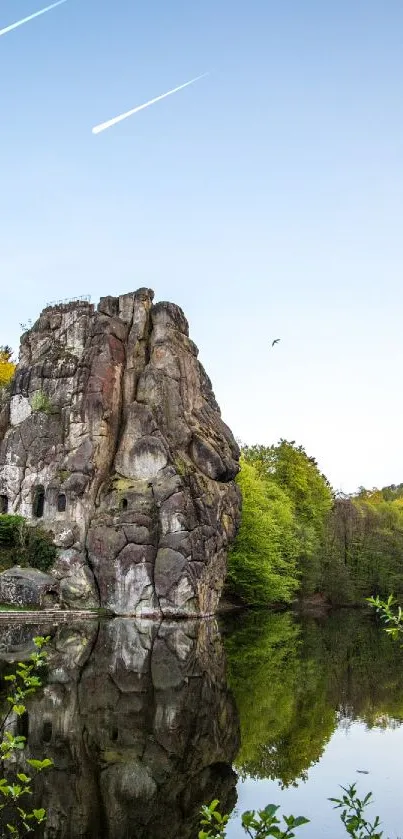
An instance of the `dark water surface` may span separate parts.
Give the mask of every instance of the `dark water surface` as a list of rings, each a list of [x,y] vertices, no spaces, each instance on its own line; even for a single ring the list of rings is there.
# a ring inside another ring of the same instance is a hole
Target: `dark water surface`
[[[97,839],[197,839],[200,804],[217,796],[224,811],[234,811],[228,831],[229,839],[244,837],[237,812],[278,802],[285,813],[304,814],[313,822],[299,832],[302,839],[342,839],[345,835],[327,797],[337,794],[339,784],[357,782],[360,792],[372,790],[387,838],[403,837],[403,799],[401,788],[403,741],[403,652],[365,613],[343,610],[324,618],[299,620],[290,614],[247,613],[229,617],[218,624],[214,621],[156,623],[123,619],[104,621],[78,621],[52,629],[49,676],[45,690],[31,701],[28,718],[18,723],[28,735],[28,753],[35,758],[51,757],[56,767],[38,776],[33,803],[49,811],[45,836]],[[7,667],[7,660],[26,656],[32,634],[49,632],[45,627],[0,628],[1,668]]]

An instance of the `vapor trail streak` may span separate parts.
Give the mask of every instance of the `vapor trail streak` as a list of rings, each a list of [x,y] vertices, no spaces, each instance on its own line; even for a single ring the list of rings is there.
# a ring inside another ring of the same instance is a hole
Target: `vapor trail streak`
[[[63,3],[67,2],[67,0],[58,0],[50,5],[10,25],[0,30],[0,37],[23,25],[53,9]]]
[[[132,109],[122,114],[96,126],[92,130],[92,134],[97,134],[113,126],[138,112],[171,95],[183,89],[209,74],[205,73],[167,92],[152,99],[147,102]]]

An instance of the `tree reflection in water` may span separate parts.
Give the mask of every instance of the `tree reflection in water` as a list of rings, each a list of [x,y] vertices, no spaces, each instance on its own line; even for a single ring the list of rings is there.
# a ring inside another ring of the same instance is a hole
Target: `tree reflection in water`
[[[394,727],[403,721],[403,657],[401,649],[375,623],[372,616],[356,610],[339,610],[325,618],[306,618],[299,621],[290,613],[270,614],[262,612],[251,612],[236,621],[229,619],[224,626],[229,682],[235,697],[240,717],[242,744],[234,765],[242,775],[279,780],[282,786],[288,786],[306,778],[309,767],[318,761],[337,725],[348,726],[355,720],[361,720],[368,726]]]

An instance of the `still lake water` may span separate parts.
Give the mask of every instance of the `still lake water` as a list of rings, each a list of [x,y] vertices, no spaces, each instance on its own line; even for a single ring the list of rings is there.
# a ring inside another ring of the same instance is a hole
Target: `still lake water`
[[[303,839],[346,839],[340,821],[327,799],[338,794],[339,784],[357,783],[359,792],[373,791],[376,805],[368,813],[379,814],[387,838],[403,837],[403,798],[401,790],[403,743],[403,651],[376,626],[372,617],[358,611],[340,610],[323,619],[298,618],[289,613],[238,613],[217,621],[155,623],[125,619],[78,621],[51,628],[49,677],[44,692],[31,700],[28,717],[19,722],[19,731],[27,736],[29,757],[52,757],[55,768],[39,775],[31,804],[45,806],[49,815],[45,835],[56,839],[196,839],[201,803],[219,797],[224,811],[233,812],[228,831],[229,839],[244,837],[239,812],[277,802],[285,814],[306,815],[312,822],[297,833]],[[0,627],[1,673],[11,661],[26,656],[34,633],[48,634],[48,627]]]
[[[401,785],[403,762],[403,650],[374,624],[372,617],[358,611],[340,610],[321,620],[311,618],[298,621],[288,614],[260,616],[247,614],[236,629],[233,624],[225,638],[229,664],[229,674],[237,700],[243,740],[234,764],[241,776],[237,786],[237,802],[228,833],[229,839],[245,837],[238,815],[246,809],[258,809],[269,803],[279,804],[283,813],[307,816],[311,823],[298,831],[302,839],[346,839],[345,831],[328,798],[339,796],[340,786],[355,783],[362,797],[371,790],[376,803],[368,809],[368,819],[380,815],[385,838],[403,837],[403,799]],[[251,673],[248,687],[246,671],[249,665]]]

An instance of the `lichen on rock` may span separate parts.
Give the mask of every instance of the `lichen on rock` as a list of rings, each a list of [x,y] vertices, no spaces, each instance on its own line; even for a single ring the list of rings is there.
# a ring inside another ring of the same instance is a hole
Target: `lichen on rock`
[[[198,359],[198,350],[189,337],[187,320],[178,305],[161,302],[153,305],[153,291],[144,288],[122,296],[102,298],[96,310],[89,302],[79,301],[45,309],[31,330],[22,336],[18,367],[0,427],[0,493],[9,512],[17,513],[53,531],[59,554],[53,573],[59,584],[64,605],[82,607],[100,605],[117,614],[195,616],[215,612],[225,578],[227,549],[237,532],[241,500],[234,478],[238,470],[239,450],[231,432],[221,418],[210,381]]]

